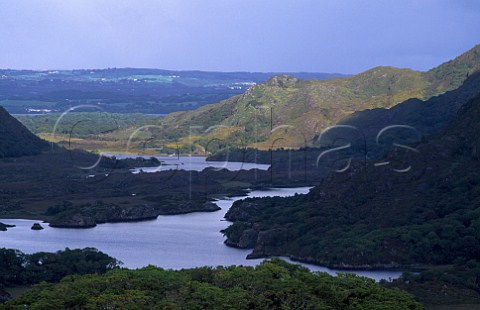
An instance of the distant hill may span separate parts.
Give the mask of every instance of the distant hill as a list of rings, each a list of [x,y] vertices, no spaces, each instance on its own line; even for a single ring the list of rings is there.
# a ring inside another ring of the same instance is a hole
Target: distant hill
[[[230,143],[238,146],[242,144],[263,149],[283,147],[296,147],[311,143],[314,136],[328,126],[335,124],[358,111],[377,108],[389,109],[404,101],[413,98],[424,100],[457,88],[471,75],[480,69],[480,44],[462,55],[429,71],[425,72],[389,67],[377,67],[350,77],[321,80],[304,80],[288,75],[275,76],[264,83],[253,86],[243,94],[232,97],[217,104],[207,105],[196,110],[176,113],[167,116],[161,122],[163,129],[160,137],[168,141],[178,140],[182,144],[191,144],[197,149],[205,148],[210,140],[220,139],[226,144]],[[219,125],[224,126],[202,135],[202,130]],[[282,125],[284,127],[271,134],[270,130]],[[201,129],[192,129],[196,126]],[[452,108],[453,113],[457,110]]]
[[[268,78],[281,73],[179,71],[152,69],[120,68],[105,69],[36,71],[32,70],[0,70],[0,103],[11,113],[19,114],[26,113],[61,113],[74,106],[85,104],[92,105],[107,112],[163,114],[197,108],[205,104],[217,102],[243,92],[256,83],[265,82]],[[316,73],[310,73],[301,72],[291,74],[300,78],[311,78],[322,79],[345,76],[340,74]]]
[[[479,45],[451,61],[445,63],[423,74],[429,82],[430,85],[424,90],[428,97],[448,91],[445,96],[439,96],[432,98],[427,102],[422,101],[420,97],[414,97],[391,108],[380,108],[356,112],[344,119],[339,123],[357,126],[360,128],[368,135],[376,133],[385,126],[390,125],[394,122],[396,124],[403,124],[413,126],[423,134],[430,134],[438,131],[444,127],[452,118],[463,104],[477,95],[480,91],[480,73],[477,72],[480,68],[480,45]]]
[[[20,122],[13,117],[2,107],[0,107],[0,158],[5,157],[14,157],[39,154],[43,150],[44,150],[49,146],[48,142],[40,139],[23,126]]]

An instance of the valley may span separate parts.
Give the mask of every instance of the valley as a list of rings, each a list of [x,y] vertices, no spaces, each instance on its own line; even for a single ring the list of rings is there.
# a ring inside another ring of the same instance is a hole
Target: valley
[[[55,105],[59,113],[64,106],[68,113],[11,116],[4,108],[0,109],[0,216],[0,229],[5,244],[16,245],[28,255],[45,250],[56,251],[72,246],[78,248],[94,246],[119,260],[126,259],[128,268],[145,267],[135,272],[164,273],[145,266],[151,263],[174,269],[191,268],[193,274],[214,265],[253,265],[257,267],[225,267],[242,273],[271,268],[282,274],[300,267],[268,258],[281,257],[322,269],[365,271],[368,275],[411,270],[393,281],[374,284],[352,275],[345,276],[347,281],[362,281],[396,300],[402,300],[412,309],[420,307],[406,291],[429,308],[450,304],[478,304],[480,300],[478,258],[480,254],[478,195],[478,120],[480,116],[480,50],[478,45],[454,59],[425,72],[389,67],[377,67],[356,75],[322,80],[305,80],[289,75],[278,75],[248,86],[240,94],[186,111],[176,111],[167,115],[148,115],[148,102],[139,97],[138,109],[118,110],[80,100],[81,107]],[[108,76],[86,82],[85,71],[50,73],[62,78],[51,83],[76,83],[94,92],[96,88],[121,83],[167,84],[175,81],[147,75],[131,79],[132,70],[97,71],[87,74]],[[26,229],[25,220],[39,221],[48,228],[41,231],[28,231],[29,235],[46,236],[38,248],[15,238],[17,232]],[[74,282],[98,283],[107,277],[138,276],[116,266],[96,277],[73,276]],[[40,284],[6,305],[6,310],[18,301],[34,305],[37,294],[45,295]],[[8,72],[18,80],[43,82],[45,73]],[[144,253],[145,262],[137,257],[146,251],[164,260],[153,261]],[[133,258],[118,249],[128,246],[130,251],[138,245]],[[49,289],[70,289],[61,284],[44,284]],[[62,231],[68,231],[68,243],[58,239]],[[351,302],[347,297],[335,305],[344,308]],[[450,297],[437,297],[449,286]],[[166,243],[153,254],[151,246]],[[98,243],[89,238],[103,235]],[[194,252],[200,257],[195,261],[190,260]],[[327,281],[342,281],[340,276]],[[460,296],[467,293],[466,303]],[[118,239],[126,231],[128,237]],[[166,256],[169,251],[178,255]],[[122,245],[112,247],[109,242]]]

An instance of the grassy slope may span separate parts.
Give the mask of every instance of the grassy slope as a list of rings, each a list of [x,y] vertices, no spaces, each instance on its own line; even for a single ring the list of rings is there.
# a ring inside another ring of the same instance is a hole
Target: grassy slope
[[[34,116],[17,115],[16,118],[31,131],[46,140],[57,143],[69,149],[82,149],[90,151],[108,151],[122,153],[127,151],[127,143],[134,130],[143,126],[156,124],[159,118],[158,116],[149,115],[137,113],[127,114],[96,112],[76,112],[67,114],[62,117],[61,114],[49,114]],[[148,137],[142,132],[134,136],[134,141]],[[58,124],[54,133],[53,131],[56,123]]]
[[[182,143],[206,143],[195,136],[194,142],[186,140],[191,126],[203,126],[203,131],[210,126],[221,125],[234,127],[236,135],[230,134],[229,142],[240,144],[240,140],[246,144],[264,149],[270,147],[277,138],[284,137],[282,141],[273,146],[298,147],[305,142],[309,143],[315,134],[355,111],[383,107],[389,108],[410,98],[426,99],[456,88],[471,74],[480,68],[480,45],[464,54],[427,72],[421,72],[408,69],[401,69],[390,67],[377,67],[352,77],[323,80],[301,80],[286,75],[274,77],[265,83],[254,86],[245,93],[212,105],[208,105],[196,110],[171,114],[161,121],[164,131],[159,135],[165,140],[179,139]],[[295,126],[269,135],[270,128],[285,124]],[[203,135],[204,141],[216,137],[216,133]]]

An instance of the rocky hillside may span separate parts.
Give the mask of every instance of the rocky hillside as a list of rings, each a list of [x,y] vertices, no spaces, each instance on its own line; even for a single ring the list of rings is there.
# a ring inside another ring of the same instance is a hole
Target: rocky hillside
[[[441,135],[435,136],[415,146],[416,150],[399,148],[392,152],[383,160],[372,162],[354,162],[346,172],[333,174],[311,190],[310,195],[285,198],[248,199],[236,202],[227,214],[227,219],[235,222],[225,231],[229,245],[254,249],[251,257],[274,255],[286,255],[302,260],[330,266],[364,268],[394,267],[421,264],[450,264],[454,262],[466,261],[480,257],[480,173],[480,141],[479,137],[480,95],[464,105]]]
[[[27,129],[18,121],[13,117],[2,107],[0,107],[0,158],[5,157],[15,157],[38,154],[45,149],[50,145],[36,136]]]
[[[356,111],[378,108],[390,108],[410,98],[427,99],[431,97],[457,88],[472,74],[480,68],[480,44],[466,53],[427,72],[389,67],[377,67],[351,77],[325,80],[303,80],[286,75],[276,76],[264,83],[253,86],[243,94],[193,111],[174,113],[164,118],[161,122],[163,129],[156,135],[160,140],[170,142],[177,141],[180,146],[193,145],[195,149],[214,148],[207,142],[216,139],[224,140],[223,144],[248,145],[262,149],[284,147],[295,147],[311,143],[313,137],[323,129],[338,122]],[[271,135],[270,130],[282,125],[289,125],[276,130]],[[211,125],[218,128],[207,130]]]

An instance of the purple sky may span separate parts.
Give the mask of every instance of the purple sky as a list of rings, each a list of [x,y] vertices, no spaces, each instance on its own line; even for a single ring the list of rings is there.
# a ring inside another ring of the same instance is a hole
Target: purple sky
[[[357,73],[377,65],[387,65],[426,70],[455,57],[480,42],[480,1],[455,0],[348,1],[294,0],[199,0],[195,1],[169,0],[0,0],[0,68],[57,69],[121,67],[141,67],[171,69],[193,69],[214,71],[296,71]]]

